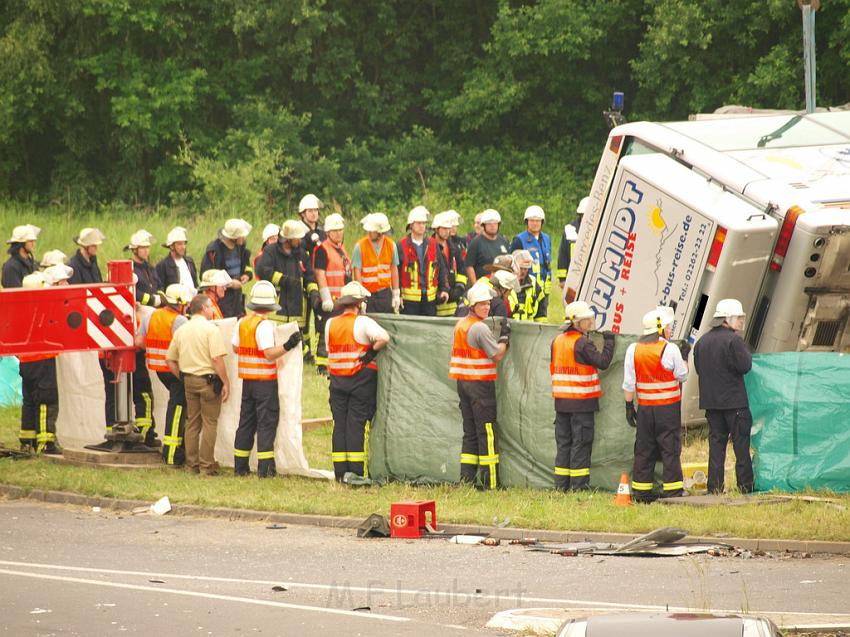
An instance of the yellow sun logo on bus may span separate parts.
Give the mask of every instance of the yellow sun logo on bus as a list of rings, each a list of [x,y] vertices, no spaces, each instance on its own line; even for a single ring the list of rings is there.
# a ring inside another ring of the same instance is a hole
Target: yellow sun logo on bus
[[[656,206],[652,208],[649,214],[649,218],[652,231],[656,234],[662,234],[667,227],[667,224],[663,217],[662,201],[660,199],[656,201]]]

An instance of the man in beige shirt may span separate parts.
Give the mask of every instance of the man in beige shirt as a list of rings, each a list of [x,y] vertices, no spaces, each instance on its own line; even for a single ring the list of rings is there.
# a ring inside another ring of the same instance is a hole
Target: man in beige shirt
[[[207,475],[215,475],[219,472],[214,456],[218,420],[222,402],[228,399],[230,387],[224,361],[227,351],[219,329],[211,322],[214,312],[214,307],[209,297],[201,293],[190,301],[188,312],[192,317],[181,329],[176,331],[167,352],[167,364],[172,373],[178,377],[182,374],[184,381],[186,404],[186,425],[184,442],[187,470],[197,473],[203,472]]]

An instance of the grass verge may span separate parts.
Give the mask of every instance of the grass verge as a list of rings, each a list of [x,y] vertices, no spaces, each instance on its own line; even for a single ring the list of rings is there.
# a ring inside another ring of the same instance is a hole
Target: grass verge
[[[813,540],[847,540],[850,535],[850,495],[834,496],[846,508],[839,510],[823,503],[798,501],[748,506],[695,507],[655,505],[624,508],[613,507],[611,493],[569,494],[516,488],[482,493],[470,488],[452,485],[422,486],[394,483],[385,486],[353,489],[329,482],[293,477],[265,480],[235,477],[227,473],[215,478],[204,478],[165,468],[137,472],[58,465],[42,458],[22,461],[0,460],[0,483],[32,488],[66,491],[94,496],[116,497],[153,501],[166,494],[174,503],[251,509],[267,511],[363,517],[375,512],[388,514],[390,503],[403,500],[434,499],[438,504],[438,521],[488,525],[509,517],[513,527],[611,532],[645,532],[663,526],[683,527],[693,534],[704,535]],[[312,467],[329,468],[330,427],[322,427],[304,434],[304,448]],[[0,409],[0,441],[10,447],[16,444],[17,408]],[[687,447],[685,458],[700,454],[705,442],[696,437]]]

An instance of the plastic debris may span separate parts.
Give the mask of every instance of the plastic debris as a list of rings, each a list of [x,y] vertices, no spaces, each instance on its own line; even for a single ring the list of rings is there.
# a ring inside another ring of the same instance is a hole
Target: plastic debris
[[[480,544],[486,539],[485,536],[469,535],[456,535],[448,538],[450,543],[471,545]]]

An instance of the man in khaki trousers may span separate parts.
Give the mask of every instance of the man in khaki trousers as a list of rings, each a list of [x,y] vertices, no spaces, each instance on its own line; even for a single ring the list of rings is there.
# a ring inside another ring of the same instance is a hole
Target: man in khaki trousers
[[[191,318],[181,329],[175,332],[166,356],[169,369],[177,376],[183,375],[186,403],[186,423],[184,439],[187,470],[212,476],[218,474],[218,465],[215,461],[214,453],[221,403],[229,398],[230,388],[224,361],[227,351],[219,329],[211,322],[214,312],[214,307],[209,297],[201,293],[190,301],[188,312]]]

